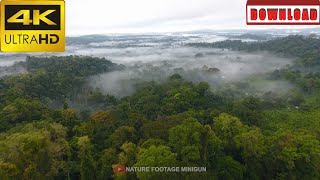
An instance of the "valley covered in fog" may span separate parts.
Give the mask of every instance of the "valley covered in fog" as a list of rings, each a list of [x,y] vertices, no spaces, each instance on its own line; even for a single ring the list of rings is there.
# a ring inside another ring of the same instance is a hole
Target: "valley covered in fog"
[[[65,56],[72,55],[98,57],[104,57],[112,62],[124,65],[124,69],[94,76],[88,79],[88,84],[93,88],[102,90],[104,93],[120,97],[131,95],[135,90],[135,84],[144,81],[150,81],[163,82],[170,76],[176,73],[180,74],[185,79],[194,82],[199,82],[203,81],[207,82],[214,88],[222,88],[222,86],[232,82],[243,83],[247,83],[253,94],[257,94],[268,91],[283,92],[291,88],[290,83],[281,81],[269,81],[263,77],[265,73],[282,68],[291,64],[294,58],[290,58],[279,57],[266,52],[258,52],[250,53],[213,48],[193,47],[187,45],[190,43],[211,43],[228,40],[238,40],[244,42],[248,42],[265,41],[282,35],[280,34],[269,34],[257,35],[226,32],[215,33],[199,32],[194,32],[190,33],[174,33],[160,34],[138,35],[92,35],[67,38],[67,51],[64,53],[51,53],[1,54],[0,71],[0,76],[16,74],[25,72],[24,67],[18,65],[20,61],[24,61],[27,56]],[[247,95],[251,92],[243,92]]]

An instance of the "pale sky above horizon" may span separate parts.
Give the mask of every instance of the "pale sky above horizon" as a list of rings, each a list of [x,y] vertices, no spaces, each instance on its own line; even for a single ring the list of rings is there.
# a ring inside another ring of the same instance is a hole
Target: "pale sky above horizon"
[[[66,31],[67,35],[80,34],[115,33],[132,33],[155,32],[168,32],[185,31],[203,29],[253,29],[276,28],[303,28],[311,26],[246,26],[246,0],[66,0]]]

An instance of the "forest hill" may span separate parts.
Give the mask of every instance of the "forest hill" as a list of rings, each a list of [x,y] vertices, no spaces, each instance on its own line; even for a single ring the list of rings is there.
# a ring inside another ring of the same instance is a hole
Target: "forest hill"
[[[289,67],[265,74],[265,78],[275,80],[287,80],[296,85],[297,90],[278,97],[269,92],[262,97],[250,97],[243,95],[244,90],[251,87],[237,83],[228,84],[224,89],[213,91],[207,82],[194,83],[184,80],[177,73],[163,83],[147,82],[139,86],[134,94],[116,101],[101,93],[81,93],[88,77],[117,70],[122,67],[103,58],[70,56],[62,57],[27,57],[25,62],[20,63],[26,67],[27,73],[3,77],[0,82],[0,179],[95,179],[99,180],[110,179],[280,179],[320,179],[320,118],[319,96],[320,92],[320,40],[312,37],[290,36],[285,38],[261,42],[247,43],[240,41],[229,41],[206,44],[196,42],[195,47],[215,47],[257,52],[266,51],[299,58]],[[113,165],[124,164],[130,167],[168,167],[173,166],[194,167],[207,167],[206,172],[196,173],[167,173],[163,172],[114,174],[112,170]],[[64,99],[82,95],[92,99],[82,105],[88,108],[100,103],[102,108],[90,111],[71,108]],[[292,68],[301,67],[315,67],[316,73],[300,72]],[[60,105],[52,107],[48,105],[61,100]],[[299,110],[290,107],[301,106]]]

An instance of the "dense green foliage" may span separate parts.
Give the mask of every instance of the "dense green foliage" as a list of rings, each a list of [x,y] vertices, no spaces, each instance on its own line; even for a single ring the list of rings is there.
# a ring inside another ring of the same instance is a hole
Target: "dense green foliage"
[[[88,76],[99,74],[121,68],[121,67],[103,58],[103,59],[87,57],[68,56],[70,57],[53,57],[45,58],[27,57],[26,61],[24,65],[28,73],[16,76],[12,76],[1,79],[0,87],[3,92],[0,97],[5,101],[18,97],[25,97],[36,98],[40,100],[47,98],[54,99],[58,99],[71,94],[76,91],[81,87]]]
[[[276,98],[268,92],[262,97],[243,96],[236,91],[214,90],[206,82],[194,83],[185,80],[177,73],[163,83],[147,82],[137,85],[137,90],[133,95],[119,99],[95,90],[85,96],[81,90],[85,87],[85,81],[90,76],[123,68],[104,59],[85,57],[70,57],[37,58],[29,57],[25,63],[28,73],[4,77],[0,81],[0,179],[169,179],[320,179],[320,134],[319,79],[318,72],[298,71],[295,66],[289,67],[292,71],[280,70],[266,74],[269,79],[285,79],[295,83],[298,89],[289,96]],[[119,164],[131,167],[206,167],[208,171],[200,173],[173,173],[145,172],[114,174],[112,168]],[[278,44],[284,48],[294,48],[288,45],[293,40],[303,48],[313,43],[317,46],[318,40],[309,40],[299,36],[275,40],[256,46],[257,50],[267,50],[276,52],[264,44]],[[105,104],[96,112],[86,112],[72,107],[69,100],[79,95],[88,97],[89,101],[81,101],[82,105],[90,107],[94,104]],[[221,45],[211,43],[209,47],[234,48],[234,45]],[[309,84],[302,84],[307,78],[315,80],[311,90]],[[287,54],[301,58],[307,56],[296,52]],[[246,50],[251,45],[241,43],[239,50]]]
[[[26,62],[23,63],[28,72],[19,75],[9,76],[0,79],[0,105],[1,109],[0,124],[2,124],[1,129],[7,129],[7,121],[12,121],[8,125],[27,121],[44,118],[55,112],[48,110],[48,106],[60,106],[67,101],[66,100],[84,103],[89,106],[98,105],[104,107],[112,105],[116,103],[116,98],[106,95],[104,95],[100,92],[93,89],[88,89],[84,88],[84,84],[89,76],[124,68],[105,59],[86,57],[69,56],[67,57],[55,57],[45,58],[27,57]]]

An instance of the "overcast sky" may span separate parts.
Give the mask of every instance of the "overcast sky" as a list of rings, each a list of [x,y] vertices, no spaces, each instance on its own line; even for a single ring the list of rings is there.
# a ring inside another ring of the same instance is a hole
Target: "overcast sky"
[[[246,0],[66,0],[67,24],[67,35],[78,34],[113,33],[132,33],[155,32],[165,32],[184,31],[202,29],[231,29],[254,28],[266,28],[261,26],[255,27],[246,25]]]

